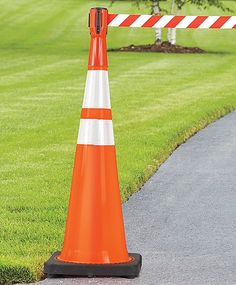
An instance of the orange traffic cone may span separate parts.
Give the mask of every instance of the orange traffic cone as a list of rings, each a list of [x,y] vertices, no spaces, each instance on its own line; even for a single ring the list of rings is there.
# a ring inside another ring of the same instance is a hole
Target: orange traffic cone
[[[137,254],[128,254],[126,244],[117,170],[110,101],[106,44],[108,10],[103,8],[92,8],[90,12],[90,27],[91,41],[86,85],[77,144],[71,190],[65,235],[63,248],[61,252],[57,252],[45,263],[44,272],[50,275],[104,276],[120,276],[132,278],[138,276],[141,266],[141,256]]]

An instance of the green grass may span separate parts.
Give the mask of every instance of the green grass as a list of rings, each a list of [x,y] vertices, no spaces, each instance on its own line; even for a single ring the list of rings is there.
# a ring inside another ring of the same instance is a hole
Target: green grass
[[[1,176],[0,225],[0,283],[9,282],[32,281],[41,277],[43,263],[53,251],[60,249],[62,244],[75,147],[86,73],[88,45],[87,13],[90,6],[109,6],[107,1],[47,0],[10,0],[0,0],[0,61],[1,121]],[[126,200],[131,194],[139,188],[176,147],[197,131],[219,117],[236,108],[236,30],[199,30],[191,31],[183,30],[178,32],[178,43],[191,46],[197,46],[207,50],[208,54],[190,55],[123,53],[109,53],[111,95],[122,199]],[[153,42],[153,29],[118,29],[114,28],[109,30],[108,41],[109,48],[133,44]],[[112,7],[110,11],[123,13],[140,12],[135,7],[126,3],[119,3]],[[185,14],[204,14],[195,9],[186,8]],[[208,14],[221,14],[213,8],[203,13]]]

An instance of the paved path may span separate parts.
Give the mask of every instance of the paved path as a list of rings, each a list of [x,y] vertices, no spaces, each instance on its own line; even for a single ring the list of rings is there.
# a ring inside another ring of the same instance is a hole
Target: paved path
[[[39,283],[38,285],[70,285],[81,284],[124,285],[128,284],[155,285],[168,284],[191,285],[216,284],[223,285],[227,284],[232,285],[236,284],[236,112],[233,112],[200,132],[178,148],[139,192],[132,196],[130,200],[124,205],[124,212],[128,245],[130,251],[142,253],[143,259],[143,267],[139,278],[133,280],[117,279],[49,279]]]

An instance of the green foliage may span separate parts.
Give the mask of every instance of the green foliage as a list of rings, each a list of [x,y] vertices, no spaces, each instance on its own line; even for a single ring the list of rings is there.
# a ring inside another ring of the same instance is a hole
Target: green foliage
[[[206,9],[209,7],[213,6],[223,11],[232,12],[234,11],[230,8],[224,5],[223,1],[221,0],[175,0],[176,5],[180,10],[182,9],[184,5],[188,4],[197,6],[199,8]],[[161,6],[160,2],[165,2],[168,0],[132,0],[128,2],[130,2],[133,3],[139,7],[141,6],[139,5],[143,3],[148,7],[150,7],[151,15],[153,12],[153,3],[156,2],[157,2],[159,6],[161,11],[167,12],[167,10],[166,10],[162,7]],[[111,0],[112,3],[114,3],[121,0]]]
[[[198,8],[207,9],[207,8],[212,6],[217,8],[221,10],[222,11],[233,12],[233,10],[225,6],[222,0],[175,0],[176,4],[179,9],[182,9],[184,5],[189,4],[191,4],[197,6]]]

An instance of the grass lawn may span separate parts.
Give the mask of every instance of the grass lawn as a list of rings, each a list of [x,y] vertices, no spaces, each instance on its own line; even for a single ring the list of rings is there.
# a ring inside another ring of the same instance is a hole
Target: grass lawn
[[[1,169],[0,228],[0,283],[8,282],[33,281],[41,277],[43,263],[53,251],[61,248],[63,237],[74,155],[87,67],[88,38],[87,17],[90,6],[108,6],[108,1],[40,0],[0,0],[0,61],[1,125]],[[204,48],[209,53],[196,55],[121,53],[109,53],[111,95],[121,191],[123,202],[139,188],[178,145],[207,124],[236,108],[236,30],[180,30],[177,43]],[[131,44],[152,43],[154,33],[152,29],[121,29],[111,28],[108,37],[108,47],[117,47]],[[137,8],[127,3],[119,3],[109,9],[113,12],[127,13],[138,12]],[[200,12],[196,9],[185,8],[185,14],[221,14],[216,9]],[[231,0],[230,5],[236,6]]]

